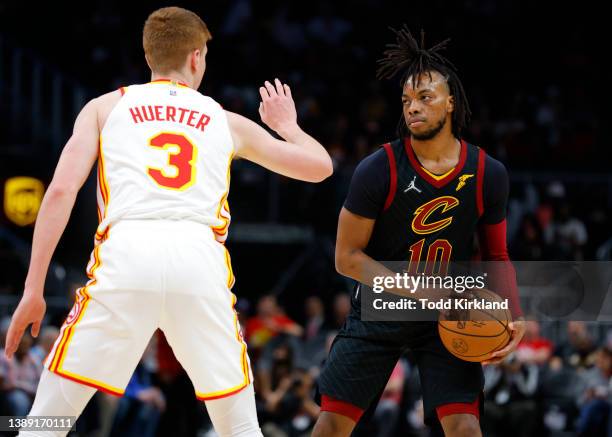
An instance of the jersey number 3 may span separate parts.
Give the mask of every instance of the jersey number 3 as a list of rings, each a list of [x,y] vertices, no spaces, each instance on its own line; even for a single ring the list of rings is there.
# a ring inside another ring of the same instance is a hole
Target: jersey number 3
[[[176,169],[174,175],[170,175],[162,168],[147,167],[147,173],[157,184],[163,188],[175,190],[185,190],[194,183],[196,170],[195,165],[197,154],[197,149],[191,141],[183,134],[162,132],[156,135],[149,140],[148,146],[166,150],[168,153],[168,165]]]

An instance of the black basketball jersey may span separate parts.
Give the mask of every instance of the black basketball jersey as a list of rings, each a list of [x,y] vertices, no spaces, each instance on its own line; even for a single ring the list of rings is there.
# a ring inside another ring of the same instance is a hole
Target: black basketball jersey
[[[350,212],[359,216],[375,220],[373,231],[364,252],[376,261],[385,262],[387,267],[396,272],[407,271],[416,274],[454,274],[463,272],[467,265],[461,261],[469,261],[473,258],[474,236],[480,225],[497,224],[504,220],[508,193],[508,176],[503,164],[489,156],[480,148],[462,140],[458,163],[450,172],[442,176],[434,176],[420,165],[408,138],[392,141],[362,160],[355,170],[344,206]],[[398,335],[403,335],[403,323],[369,322],[366,328],[372,330],[372,336],[380,335],[383,339],[397,331]],[[361,285],[357,282],[352,294],[352,310],[349,320],[361,318]],[[400,296],[388,295],[386,300],[397,300]],[[459,264],[449,267],[450,262]]]
[[[421,270],[435,268],[435,264],[469,260],[472,254],[474,232],[483,210],[483,180],[485,152],[481,149],[462,140],[459,160],[455,168],[445,175],[436,177],[421,166],[408,139],[394,141],[383,146],[388,158],[390,175],[388,195],[383,209],[378,216],[365,253],[379,261],[395,261],[408,260],[411,271],[415,271],[421,261]]]

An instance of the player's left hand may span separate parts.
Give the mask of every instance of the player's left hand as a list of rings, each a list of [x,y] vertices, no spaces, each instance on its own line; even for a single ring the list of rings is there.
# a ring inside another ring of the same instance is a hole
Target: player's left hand
[[[259,89],[260,95],[262,100],[259,107],[259,111],[262,121],[269,127],[280,135],[284,137],[283,133],[288,131],[297,127],[297,113],[295,105],[291,95],[291,90],[287,84],[282,84],[279,79],[275,79],[273,84],[268,81]]]
[[[5,355],[10,360],[18,348],[24,333],[28,326],[31,324],[31,333],[33,337],[37,337],[39,333],[42,320],[46,310],[46,304],[44,298],[40,295],[24,293],[24,294],[13,316],[8,330],[5,345]]]
[[[523,337],[525,333],[526,327],[525,321],[523,319],[519,319],[509,323],[510,335],[510,341],[504,348],[497,351],[493,352],[488,360],[482,362],[483,365],[494,364],[498,364],[502,362],[508,354],[515,350]]]

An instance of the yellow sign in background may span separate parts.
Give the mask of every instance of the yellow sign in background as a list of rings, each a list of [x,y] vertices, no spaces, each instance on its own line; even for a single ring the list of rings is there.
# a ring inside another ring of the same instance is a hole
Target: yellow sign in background
[[[44,185],[40,180],[30,177],[19,176],[8,179],[5,184],[4,201],[4,209],[6,217],[18,226],[26,226],[35,222],[44,194]]]

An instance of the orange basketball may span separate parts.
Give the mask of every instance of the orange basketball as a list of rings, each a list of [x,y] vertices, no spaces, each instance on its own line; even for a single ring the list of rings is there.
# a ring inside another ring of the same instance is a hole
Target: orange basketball
[[[508,325],[511,320],[511,314],[507,309],[497,308],[471,308],[465,309],[466,321],[449,320],[445,314],[441,313],[438,322],[438,329],[441,340],[450,353],[465,361],[480,362],[487,360],[493,352],[506,346],[510,339],[510,330]],[[500,296],[489,290],[483,289],[477,289],[470,292],[476,298],[467,300],[473,300],[491,302],[502,302]]]

